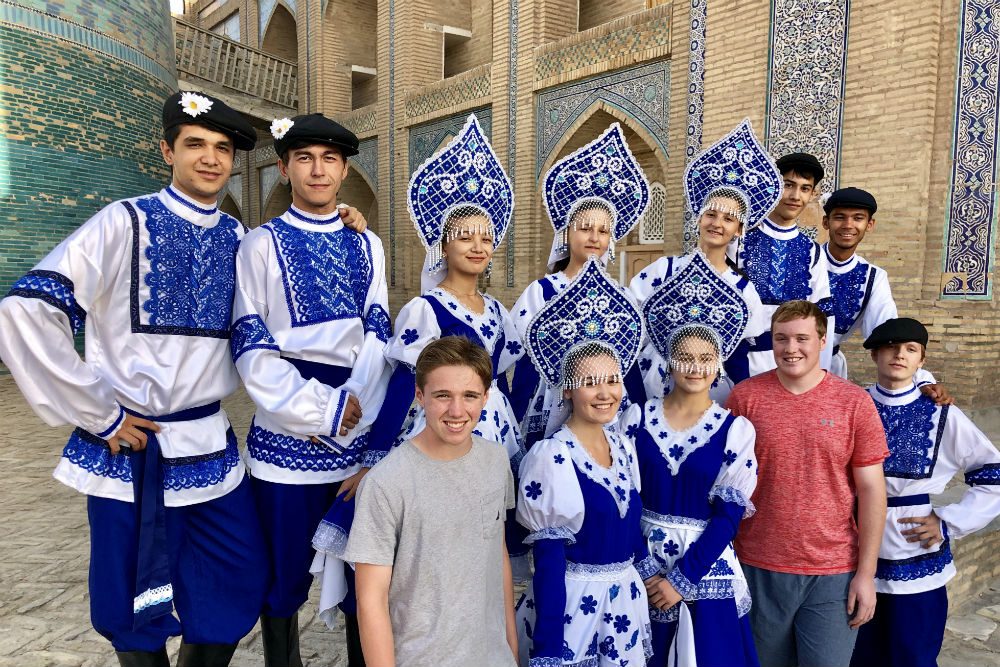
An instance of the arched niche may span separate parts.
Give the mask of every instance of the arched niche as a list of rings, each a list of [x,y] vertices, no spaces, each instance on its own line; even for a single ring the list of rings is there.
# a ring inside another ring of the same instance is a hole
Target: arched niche
[[[294,16],[284,3],[278,2],[267,25],[261,44],[261,50],[286,60],[297,62],[298,50],[297,31],[296,22]]]

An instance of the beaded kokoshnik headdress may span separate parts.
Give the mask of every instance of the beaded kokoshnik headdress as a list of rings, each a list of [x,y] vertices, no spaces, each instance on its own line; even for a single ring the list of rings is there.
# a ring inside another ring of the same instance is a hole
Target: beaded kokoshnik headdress
[[[408,189],[408,208],[419,237],[427,252],[421,279],[423,288],[435,285],[443,279],[446,268],[441,245],[461,234],[478,232],[491,235],[494,250],[500,245],[508,229],[512,217],[513,201],[512,185],[475,115],[470,114],[462,130],[444,147],[425,161],[412,175]],[[448,225],[449,220],[471,219],[475,216],[485,216],[488,225],[480,225],[469,222]]]
[[[638,357],[643,334],[640,312],[628,292],[607,275],[597,257],[591,257],[567,288],[548,301],[529,323],[527,330],[527,351],[536,368],[550,387],[576,388],[587,382],[600,383],[613,379],[620,381]],[[598,351],[605,356],[611,356],[617,363],[614,373],[594,372],[594,366],[585,362]]]
[[[581,218],[578,213],[591,209],[601,209],[607,212],[610,222],[611,241],[608,254],[614,260],[614,243],[623,240],[639,221],[649,204],[650,190],[648,182],[638,162],[630,151],[621,126],[616,121],[595,140],[557,161],[544,175],[544,204],[554,231],[554,238],[548,261],[549,270],[553,270],[556,262],[568,256],[568,230]]]

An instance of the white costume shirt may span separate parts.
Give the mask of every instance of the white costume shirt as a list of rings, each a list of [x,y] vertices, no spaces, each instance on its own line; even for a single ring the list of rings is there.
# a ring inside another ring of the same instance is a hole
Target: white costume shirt
[[[915,386],[893,392],[874,384],[869,390],[886,430],[890,456],[883,462],[889,505],[875,578],[877,592],[905,594],[929,591],[946,584],[956,573],[950,548],[950,540],[962,538],[982,528],[1000,513],[1000,454],[986,436],[956,406],[937,406]],[[897,523],[898,518],[926,516],[932,511],[940,518],[946,541],[926,549],[918,542],[909,543],[901,533],[914,525]],[[957,472],[965,472],[965,482],[971,486],[958,502],[941,507],[933,507],[922,494],[940,494]]]
[[[155,194],[113,203],[100,211],[61,243],[15,285],[0,305],[0,353],[32,408],[48,425],[76,425],[54,477],[84,494],[133,502],[130,450],[112,456],[105,440],[121,426],[125,407],[152,418],[217,402],[236,389],[238,378],[229,353],[229,327],[234,287],[234,258],[244,230],[240,222],[214,208],[207,208],[169,187]],[[158,438],[163,458],[165,505],[179,507],[220,497],[237,486],[245,473],[226,414],[221,410],[199,419],[161,423]],[[74,349],[73,334],[85,326],[85,361]]]
[[[367,442],[367,431],[381,408],[388,378],[384,355],[385,345],[391,333],[382,243],[370,230],[359,234],[343,225],[338,212],[327,216],[310,215],[293,207],[283,215],[248,233],[240,248],[237,260],[237,290],[233,316],[233,359],[257,408],[247,444],[249,466],[254,477],[278,483],[325,483],[343,480],[359,470]],[[290,359],[336,367],[339,376],[332,387],[316,377],[306,380]],[[359,399],[363,418],[345,437],[338,433],[349,393]],[[310,442],[311,435],[322,439],[321,443]]]

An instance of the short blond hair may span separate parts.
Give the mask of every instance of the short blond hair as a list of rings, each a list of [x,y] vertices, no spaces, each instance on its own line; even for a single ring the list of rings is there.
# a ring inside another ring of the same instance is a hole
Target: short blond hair
[[[827,332],[827,315],[815,304],[805,300],[793,300],[781,304],[773,313],[771,319],[771,329],[773,333],[775,324],[787,322],[792,320],[813,318],[819,338],[825,337]]]
[[[481,379],[485,390],[491,386],[493,378],[492,360],[484,348],[476,344],[464,336],[453,335],[443,337],[430,343],[418,356],[415,367],[416,386],[423,390],[428,375],[438,368],[448,366],[459,366],[471,368]]]

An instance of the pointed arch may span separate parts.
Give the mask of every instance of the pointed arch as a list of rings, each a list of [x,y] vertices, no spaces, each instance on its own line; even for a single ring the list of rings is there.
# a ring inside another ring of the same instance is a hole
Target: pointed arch
[[[291,191],[290,185],[286,182],[279,181],[272,188],[266,199],[266,203],[262,210],[261,222],[264,223],[286,212],[292,202]]]
[[[218,207],[221,211],[243,222],[243,216],[242,211],[239,205],[230,193],[227,193],[219,204]]]
[[[344,181],[338,194],[338,201],[351,205],[358,209],[365,218],[369,226],[377,235],[380,231],[378,225],[378,199],[376,191],[372,188],[371,183],[363,171],[355,168],[354,173],[350,173]]]
[[[282,0],[278,0],[264,30],[261,40],[261,50],[283,59],[295,62],[298,60],[298,49],[297,26],[294,11]]]

